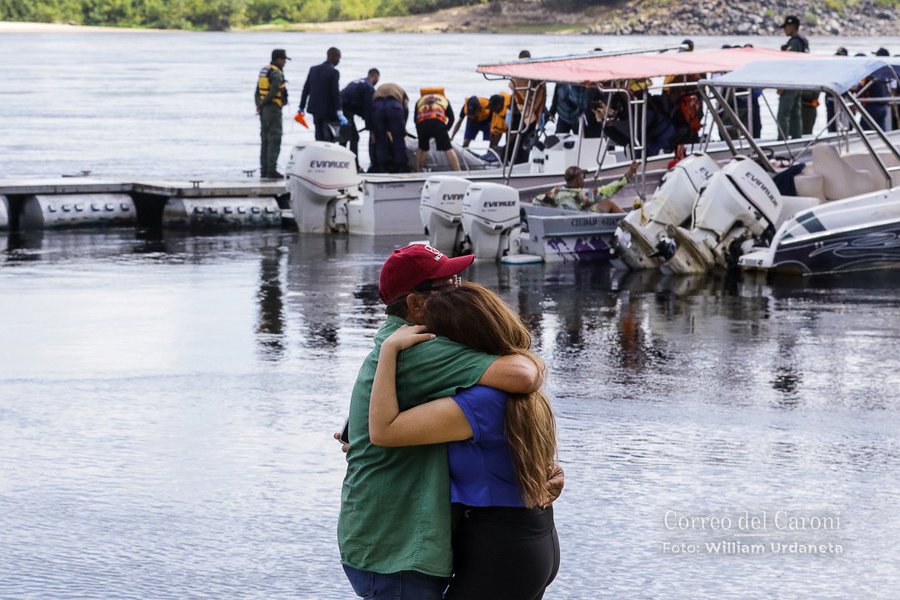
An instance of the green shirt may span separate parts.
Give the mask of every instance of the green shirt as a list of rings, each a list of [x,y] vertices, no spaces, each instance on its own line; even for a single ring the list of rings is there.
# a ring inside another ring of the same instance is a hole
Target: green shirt
[[[361,570],[385,573],[412,570],[430,575],[445,577],[451,575],[452,561],[450,524],[449,473],[445,444],[382,449],[371,444],[368,432],[369,403],[381,342],[406,322],[391,315],[376,334],[375,346],[365,360],[358,374],[351,398],[349,427],[350,449],[347,455],[347,471],[343,483],[338,535],[342,563]],[[480,353],[444,338],[439,337],[402,351],[398,359],[397,386],[399,408],[404,410],[433,399],[452,395],[459,389],[474,385],[497,357]]]
[[[533,203],[565,209],[599,212],[600,208],[597,204],[600,200],[609,199],[624,187],[628,182],[627,178],[623,177],[606,185],[595,188],[580,188],[556,187],[545,193],[534,198]]]

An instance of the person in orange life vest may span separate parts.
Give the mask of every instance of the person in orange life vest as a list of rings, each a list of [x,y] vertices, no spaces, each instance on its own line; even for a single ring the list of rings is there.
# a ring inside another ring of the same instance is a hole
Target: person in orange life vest
[[[489,107],[491,111],[490,146],[492,148],[498,147],[504,134],[508,132],[508,128],[506,122],[506,117],[509,110],[512,99],[511,93],[502,92],[492,96],[489,100]]]
[[[444,93],[444,89],[440,87],[425,88],[420,90],[421,95],[415,106],[415,122],[418,138],[418,145],[416,154],[417,162],[417,171],[423,171],[425,163],[426,154],[430,149],[430,140],[435,138],[437,150],[445,152],[452,171],[459,171],[460,167],[458,159],[452,148],[448,129],[453,125],[455,119],[451,105]]]
[[[463,148],[468,147],[480,132],[484,140],[490,140],[491,131],[492,113],[489,106],[490,100],[487,98],[476,96],[471,96],[468,99],[450,135],[451,140],[456,134],[465,119],[466,125],[464,135]]]

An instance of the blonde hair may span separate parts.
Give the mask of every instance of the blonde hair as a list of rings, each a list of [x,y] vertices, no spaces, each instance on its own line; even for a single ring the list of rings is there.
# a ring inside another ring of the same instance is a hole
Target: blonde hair
[[[502,299],[485,287],[472,283],[465,283],[457,288],[437,291],[429,295],[424,306],[424,323],[430,331],[485,353],[499,355],[517,354],[528,356],[542,372],[545,364],[530,349],[532,340],[530,333],[522,321]],[[505,413],[505,432],[515,470],[521,488],[524,503],[529,507],[542,506],[549,501],[546,485],[550,469],[555,460],[557,447],[555,421],[548,397],[541,390],[528,394],[508,394]]]

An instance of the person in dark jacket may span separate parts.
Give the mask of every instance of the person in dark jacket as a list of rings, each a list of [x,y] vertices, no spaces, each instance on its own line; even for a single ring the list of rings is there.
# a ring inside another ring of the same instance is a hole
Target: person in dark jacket
[[[339,49],[333,47],[328,49],[326,61],[321,64],[310,68],[307,78],[302,90],[299,113],[307,111],[313,116],[316,140],[332,142],[337,141],[337,133],[331,128],[332,124],[346,125],[348,121],[342,110],[342,103],[339,85],[339,73],[336,67],[339,63],[341,58],[341,53]]]
[[[341,127],[339,144],[346,147],[349,143],[350,150],[357,156],[356,161],[357,170],[361,170],[358,159],[359,133],[354,119],[358,116],[364,120],[366,128],[371,132],[371,111],[372,97],[380,77],[379,69],[373,68],[368,71],[367,77],[355,80],[346,86],[341,93],[342,104],[345,116],[348,120],[348,124]]]
[[[778,139],[799,138],[803,136],[803,126],[801,102],[801,92],[794,90],[780,90],[780,95],[777,116],[777,120],[779,132]],[[788,42],[781,48],[785,51],[809,53],[809,44],[805,37],[799,35],[800,22],[798,17],[791,15],[786,17],[784,22],[781,26],[785,34],[789,36]]]

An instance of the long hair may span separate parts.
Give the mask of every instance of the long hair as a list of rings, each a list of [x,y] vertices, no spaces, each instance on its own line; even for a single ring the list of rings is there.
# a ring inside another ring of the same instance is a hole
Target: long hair
[[[531,335],[522,321],[502,299],[485,287],[472,283],[464,283],[455,289],[443,290],[429,295],[424,306],[424,323],[430,331],[482,352],[498,355],[521,354],[531,359],[540,370],[544,369],[543,361],[531,352]],[[549,499],[546,487],[549,470],[554,461],[557,447],[555,422],[548,397],[541,390],[528,394],[508,394],[505,413],[505,433],[510,448],[512,460],[526,506],[532,507],[544,505]]]

